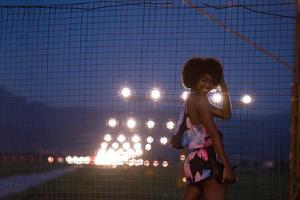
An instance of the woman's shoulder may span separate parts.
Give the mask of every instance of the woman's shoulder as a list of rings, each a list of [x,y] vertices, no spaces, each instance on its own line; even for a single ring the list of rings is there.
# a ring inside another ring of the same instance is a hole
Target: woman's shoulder
[[[190,94],[186,102],[186,105],[190,107],[190,106],[195,107],[201,105],[199,106],[203,105],[207,105],[207,101],[208,101],[206,96],[202,95],[195,94],[191,94],[191,96]]]

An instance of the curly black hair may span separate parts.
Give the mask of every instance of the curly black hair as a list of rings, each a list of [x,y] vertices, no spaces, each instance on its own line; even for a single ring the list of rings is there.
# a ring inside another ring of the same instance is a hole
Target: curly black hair
[[[219,61],[213,58],[206,58],[197,57],[193,57],[190,59],[184,64],[182,72],[182,84],[187,88],[193,89],[196,85],[202,75],[206,73],[211,75],[213,79],[214,83],[214,86],[217,86],[220,82],[223,71],[222,65],[221,65]]]

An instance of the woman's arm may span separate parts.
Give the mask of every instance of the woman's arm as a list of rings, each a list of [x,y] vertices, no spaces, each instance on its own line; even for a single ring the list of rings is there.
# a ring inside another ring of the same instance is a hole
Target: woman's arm
[[[218,156],[221,160],[224,166],[223,178],[223,182],[227,181],[231,181],[235,180],[235,177],[231,168],[231,166],[228,158],[225,152],[222,140],[215,123],[209,110],[207,102],[204,96],[197,96],[198,100],[197,101],[197,110],[200,115],[201,120],[203,124],[206,128],[212,140],[214,148]]]
[[[221,109],[216,107],[215,106],[210,104],[209,110],[211,114],[215,117],[217,117],[223,119],[230,119],[231,117],[231,103],[230,98],[229,96],[227,87],[225,82],[224,79],[223,74],[221,77],[220,85],[221,85],[223,100],[223,107]]]

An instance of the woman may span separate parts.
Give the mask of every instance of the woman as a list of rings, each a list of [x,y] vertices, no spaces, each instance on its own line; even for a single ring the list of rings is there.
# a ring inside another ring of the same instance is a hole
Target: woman
[[[207,200],[222,200],[226,199],[226,184],[235,183],[236,179],[225,151],[222,141],[222,136],[212,117],[227,119],[231,118],[231,107],[227,89],[223,76],[223,72],[221,64],[216,59],[205,59],[198,57],[194,57],[187,61],[182,72],[182,82],[185,87],[191,89],[190,95],[187,97],[183,120],[184,131],[174,136],[171,141],[173,148],[177,144],[185,148],[188,154],[184,164],[184,171],[187,182],[186,189],[184,195],[184,200],[204,199]],[[210,104],[207,97],[207,93],[219,84],[221,85],[223,96],[223,107],[220,109]]]

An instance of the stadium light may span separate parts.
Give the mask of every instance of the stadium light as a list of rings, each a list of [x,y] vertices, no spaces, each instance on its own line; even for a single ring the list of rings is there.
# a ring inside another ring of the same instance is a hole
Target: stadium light
[[[158,167],[159,165],[159,163],[156,159],[154,162],[153,160],[153,165],[154,167]]]
[[[132,93],[130,88],[126,87],[125,87],[123,88],[122,88],[120,93],[122,97],[126,99],[130,97]]]
[[[185,102],[189,94],[189,91],[184,91],[181,96],[181,97]]]
[[[110,118],[107,123],[107,125],[113,128],[117,126],[118,125],[118,121],[114,118]]]
[[[246,104],[250,104],[252,101],[252,97],[250,95],[246,94],[247,95],[243,95],[241,99],[242,103]]]
[[[167,161],[163,161],[162,164],[163,167],[168,167],[168,162]]]
[[[140,137],[138,135],[134,135],[132,138],[132,142],[136,143],[140,142]]]
[[[150,164],[151,163],[147,160],[145,160],[144,163],[145,166],[149,166]]]
[[[120,134],[117,139],[120,143],[123,143],[126,139],[126,137],[122,134]]]
[[[136,151],[140,151],[141,149],[141,143],[136,143],[134,144],[134,148]]]
[[[152,143],[154,140],[152,136],[148,136],[146,139],[146,140],[148,143]]]
[[[175,123],[172,121],[168,121],[166,124],[167,129],[171,130],[175,128]]]
[[[126,143],[123,143],[122,147],[124,148],[122,149],[129,150],[130,148],[130,143],[129,142],[125,142]]]
[[[115,149],[118,149],[119,148],[119,144],[117,142],[113,142],[115,143],[112,143],[112,147]]]
[[[151,92],[150,97],[151,95],[151,97],[154,101],[158,101],[160,98],[161,94],[159,90],[160,89],[154,88]]]
[[[212,101],[217,104],[221,103],[223,99],[223,96],[219,93],[214,93],[212,96]]]
[[[161,137],[160,139],[160,143],[163,145],[166,145],[168,141],[169,140],[165,137]]]
[[[146,124],[149,129],[151,129],[155,127],[155,122],[152,120],[148,120]]]
[[[54,158],[51,156],[49,156],[47,160],[48,160],[49,163],[53,163],[54,162]]]
[[[152,147],[151,144],[146,144],[145,146],[145,150],[150,151]]]
[[[127,121],[127,127],[130,129],[134,129],[137,125],[137,123],[135,119],[133,118],[129,118]]]
[[[110,134],[106,134],[104,137],[104,139],[106,142],[110,142],[112,140],[112,136]]]
[[[180,156],[180,160],[183,161],[185,160],[185,155],[183,154],[181,155]]]
[[[101,145],[101,149],[106,149],[108,147],[108,143],[106,142],[102,142]]]

